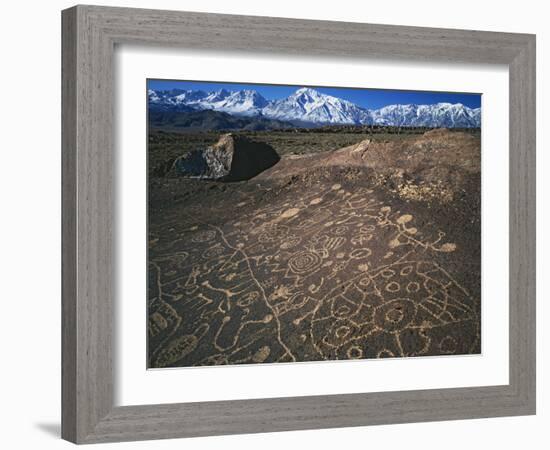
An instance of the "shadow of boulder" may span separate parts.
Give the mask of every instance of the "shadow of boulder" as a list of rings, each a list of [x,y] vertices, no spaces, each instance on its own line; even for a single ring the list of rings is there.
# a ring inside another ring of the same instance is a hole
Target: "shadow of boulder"
[[[281,159],[276,151],[269,145],[265,143],[252,141],[242,136],[231,134],[223,134],[217,143],[202,150],[195,150],[179,157],[174,161],[167,175],[222,181],[238,181],[249,180],[277,163]]]

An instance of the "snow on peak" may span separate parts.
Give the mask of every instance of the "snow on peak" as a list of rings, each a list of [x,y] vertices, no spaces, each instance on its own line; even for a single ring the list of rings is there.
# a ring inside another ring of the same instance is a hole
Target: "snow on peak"
[[[289,121],[296,121],[316,123],[349,124],[360,124],[365,119],[367,112],[363,109],[352,103],[320,92],[311,88],[304,87],[299,89],[288,97],[283,99],[273,101],[264,109],[263,114],[268,117]]]
[[[259,115],[269,118],[299,123],[372,125],[444,127],[479,127],[481,120],[481,108],[470,108],[459,103],[454,104],[446,102],[425,105],[409,104],[401,104],[389,105],[373,110],[366,109],[346,100],[329,95],[308,87],[301,87],[286,98],[268,101],[258,91],[249,89],[233,91],[225,89],[209,92],[194,90],[180,90],[164,91],[148,90],[149,103],[158,108],[181,110],[201,110],[208,109],[225,112],[236,115],[254,116]]]
[[[321,97],[325,94],[323,94],[313,88],[303,87],[297,90],[291,95],[295,97],[302,96],[309,96],[315,98]]]

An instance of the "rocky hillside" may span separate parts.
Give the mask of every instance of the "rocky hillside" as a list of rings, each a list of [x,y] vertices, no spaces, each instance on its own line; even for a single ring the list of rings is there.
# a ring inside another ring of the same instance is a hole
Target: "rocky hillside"
[[[306,155],[288,155],[277,164],[257,177],[264,180],[293,177],[303,177],[310,178],[321,172],[336,168],[348,171],[367,171],[378,184],[382,184],[405,199],[428,200],[435,197],[444,202],[452,201],[465,187],[472,177],[477,178],[480,172],[480,139],[470,134],[442,129],[427,132],[421,135],[407,139],[382,142],[367,139],[348,147],[323,153]]]
[[[174,111],[166,110],[150,111],[148,116],[149,126],[153,128],[192,131],[216,131],[229,130],[256,131],[286,129],[293,128],[292,124],[278,120],[261,117],[249,117],[237,116],[222,112],[211,110],[192,110],[194,109],[183,110],[179,108]]]

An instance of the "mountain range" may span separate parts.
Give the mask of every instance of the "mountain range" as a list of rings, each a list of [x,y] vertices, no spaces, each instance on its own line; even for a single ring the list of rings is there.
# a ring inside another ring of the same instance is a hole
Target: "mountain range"
[[[236,116],[279,121],[299,125],[349,124],[354,125],[415,126],[457,128],[473,128],[481,126],[481,108],[470,108],[462,104],[441,103],[422,105],[414,104],[390,105],[377,109],[366,109],[346,100],[322,93],[312,88],[300,88],[288,97],[275,100],[268,100],[255,90],[245,90],[231,91],[224,89],[211,92],[178,89],[166,90],[148,90],[149,112],[187,112],[211,110]]]
[[[210,130],[236,130],[259,131],[294,128],[294,124],[273,119],[269,119],[261,115],[255,116],[246,116],[231,114],[224,112],[211,110],[207,110],[174,111],[160,110],[153,110],[149,112],[149,125],[154,128],[175,129],[184,129],[189,131]]]

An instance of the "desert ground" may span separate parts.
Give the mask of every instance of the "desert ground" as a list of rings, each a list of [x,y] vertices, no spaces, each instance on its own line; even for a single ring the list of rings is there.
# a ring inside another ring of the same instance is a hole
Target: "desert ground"
[[[150,130],[148,152],[148,364],[151,368],[250,363],[296,362],[346,359],[471,354],[480,353],[481,187],[479,130],[380,130],[374,134],[348,128],[340,130],[245,132],[225,136],[223,142],[269,147],[281,160],[251,178],[238,181],[212,180],[180,176],[173,170],[178,157],[214,145],[224,133],[214,132],[179,133],[170,131]]]

